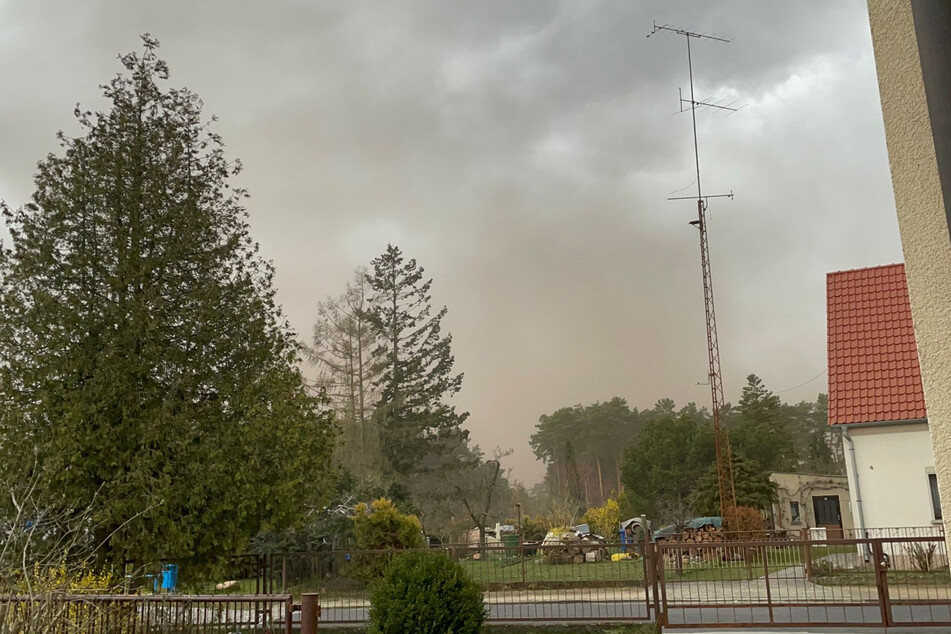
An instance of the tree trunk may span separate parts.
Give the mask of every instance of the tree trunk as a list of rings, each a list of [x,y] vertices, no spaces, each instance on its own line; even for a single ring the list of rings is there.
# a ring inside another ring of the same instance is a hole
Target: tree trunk
[[[602,472],[600,457],[596,455],[596,461],[598,477],[599,488],[600,498],[600,504],[603,504],[605,500],[604,494],[604,490]]]
[[[620,465],[621,459],[617,456],[615,456],[614,461],[615,461],[616,479],[617,479],[618,491],[620,493],[624,491],[624,487],[621,478],[621,470]]]

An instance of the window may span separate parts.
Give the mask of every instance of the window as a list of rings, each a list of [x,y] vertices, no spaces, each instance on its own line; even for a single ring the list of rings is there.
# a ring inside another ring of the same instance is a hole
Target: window
[[[799,502],[790,502],[790,513],[791,523],[796,524],[801,523],[801,515],[800,506]]]
[[[936,474],[929,472],[928,477],[931,497],[933,516],[935,520],[941,520],[943,519]]]

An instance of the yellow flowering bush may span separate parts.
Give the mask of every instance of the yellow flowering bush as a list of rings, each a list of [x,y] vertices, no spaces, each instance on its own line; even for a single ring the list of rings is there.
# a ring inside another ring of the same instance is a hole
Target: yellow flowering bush
[[[616,498],[610,498],[601,506],[588,509],[583,516],[581,521],[588,524],[591,531],[610,540],[618,538],[618,532],[621,519],[621,511],[619,503]]]
[[[21,592],[28,592],[35,595],[56,592],[67,594],[85,594],[108,593],[114,591],[118,585],[118,580],[113,572],[109,570],[97,571],[84,566],[70,567],[64,561],[55,565],[43,566],[36,564],[31,572],[29,579],[21,578],[16,588]]]

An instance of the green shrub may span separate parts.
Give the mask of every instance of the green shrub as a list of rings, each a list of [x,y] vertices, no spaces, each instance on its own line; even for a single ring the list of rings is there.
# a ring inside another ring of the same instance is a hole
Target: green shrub
[[[424,541],[420,523],[416,516],[400,513],[393,502],[382,497],[368,505],[361,503],[354,508],[353,531],[357,551],[354,555],[346,576],[366,582],[371,582],[380,578],[393,556],[392,551],[424,547]]]
[[[411,552],[396,556],[388,567],[383,578],[373,586],[370,596],[369,629],[370,634],[477,634],[481,629],[485,619],[482,591],[459,564],[452,561],[443,554],[434,552]]]
[[[368,506],[362,502],[354,508],[353,531],[357,549],[372,550],[419,548],[424,545],[421,524],[415,516],[400,513],[392,501],[381,497]]]

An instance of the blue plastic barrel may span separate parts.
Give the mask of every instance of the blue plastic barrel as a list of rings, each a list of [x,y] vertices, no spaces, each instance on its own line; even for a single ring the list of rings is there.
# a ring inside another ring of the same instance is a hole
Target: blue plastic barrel
[[[177,584],[177,579],[179,568],[177,564],[166,563],[162,567],[162,589],[168,592],[172,592],[176,590]]]

